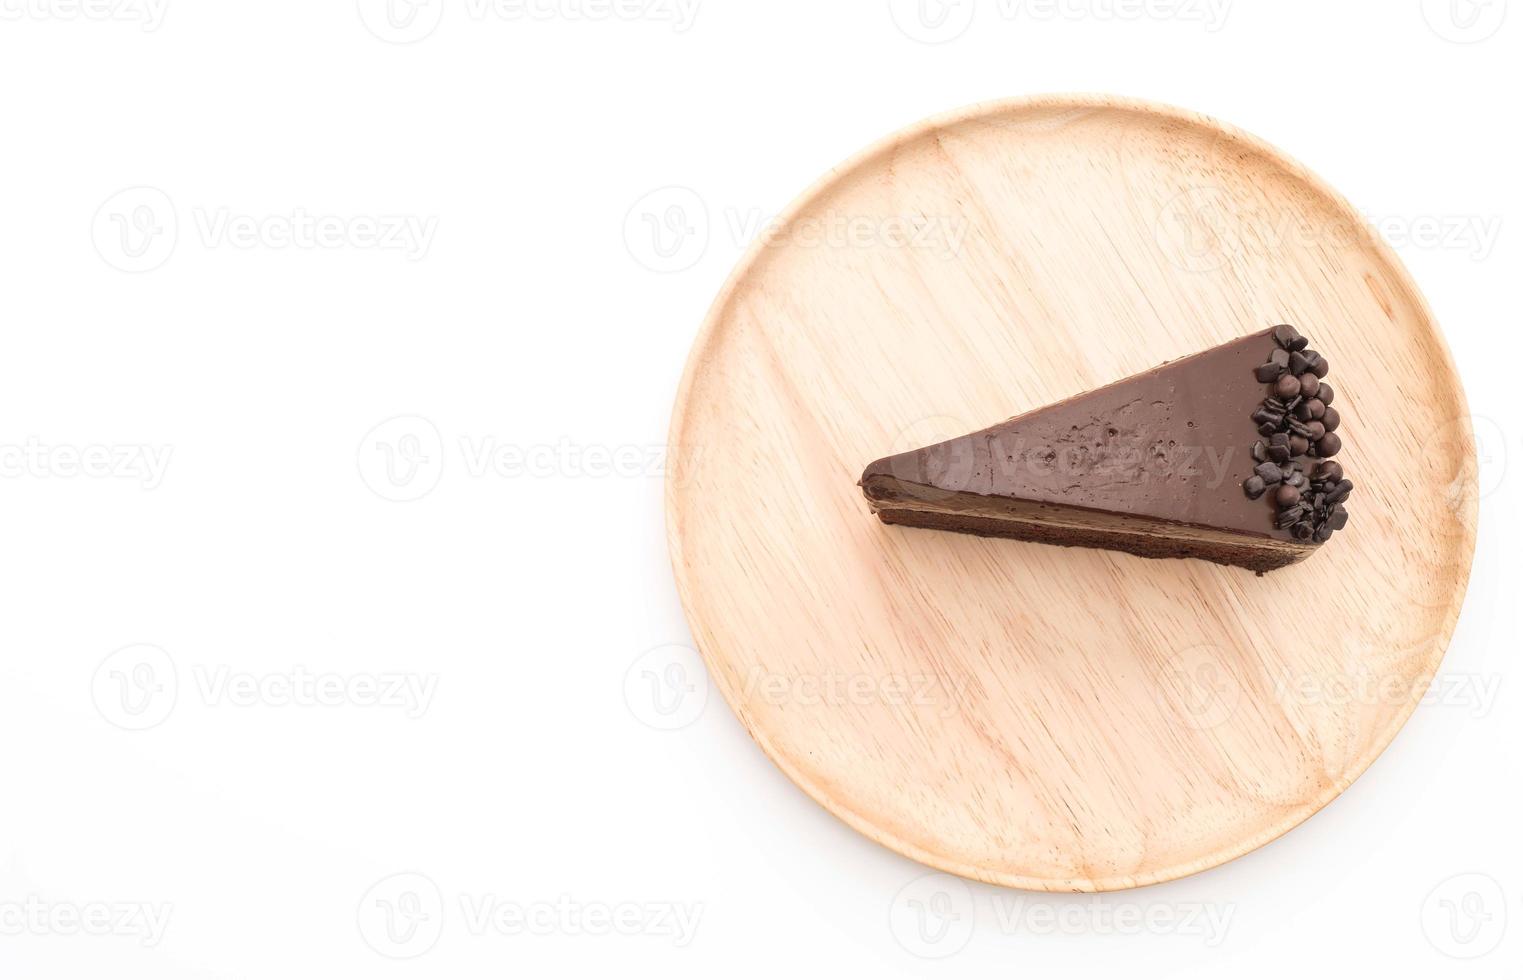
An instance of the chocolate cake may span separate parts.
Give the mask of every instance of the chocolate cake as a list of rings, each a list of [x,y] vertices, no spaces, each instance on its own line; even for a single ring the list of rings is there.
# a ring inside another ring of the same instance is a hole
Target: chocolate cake
[[[1280,324],[961,437],[872,462],[859,483],[872,509],[886,523],[1061,545],[1109,549],[1150,558],[1198,558],[1264,573],[1306,559],[1349,520],[1344,504],[1354,487],[1333,458],[1342,446],[1328,363],[1292,326]]]

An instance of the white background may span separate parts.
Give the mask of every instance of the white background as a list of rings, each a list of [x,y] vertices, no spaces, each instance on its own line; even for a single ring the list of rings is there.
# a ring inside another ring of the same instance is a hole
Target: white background
[[[934,4],[792,0],[623,4],[617,14],[569,0],[481,8],[479,0],[404,5],[303,0],[0,0],[0,283],[0,542],[0,737],[0,976],[125,978],[901,975],[1209,977],[1359,974],[1516,977],[1523,952],[1517,537],[1523,435],[1516,293],[1523,242],[1517,97],[1523,81],[1523,11],[1467,1],[1081,0]],[[1287,838],[1209,874],[1098,900],[1021,894],[941,879],[854,834],[797,791],[764,758],[695,668],[663,545],[660,455],[680,368],[708,304],[754,232],[820,174],[869,142],[925,116],[985,98],[1068,90],[1117,92],[1196,108],[1248,128],[1303,160],[1379,221],[1435,307],[1465,380],[1483,451],[1482,529],[1472,585],[1437,695],[1353,789]]]

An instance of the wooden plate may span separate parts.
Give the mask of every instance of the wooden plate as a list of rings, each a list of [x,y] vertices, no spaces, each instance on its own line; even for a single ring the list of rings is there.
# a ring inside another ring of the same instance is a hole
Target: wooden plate
[[[1188,112],[1116,98],[1058,97],[983,105],[926,122],[850,160],[807,193],[750,252],[719,296],[691,356],[675,410],[667,506],[671,553],[688,620],[715,684],[768,756],[823,806],[872,839],[930,866],[983,881],[1042,890],[1111,890],[1173,879],[1240,856],[1293,828],[1348,787],[1394,737],[1435,674],[1464,595],[1476,531],[1476,466],[1465,397],[1430,311],[1398,260],[1339,194],[1257,138]],[[1298,324],[1331,361],[1354,495],[1350,527],[1311,560],[1265,577],[1195,561],[1162,561],[879,525],[854,486],[864,464],[882,455],[971,430],[1282,320]]]

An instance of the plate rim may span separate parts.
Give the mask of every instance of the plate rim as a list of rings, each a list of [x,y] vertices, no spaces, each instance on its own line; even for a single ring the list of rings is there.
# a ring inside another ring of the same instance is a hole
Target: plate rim
[[[1037,892],[1109,892],[1165,883],[1219,867],[1275,841],[1302,824],[1344,793],[1394,742],[1420,701],[1411,698],[1371,740],[1371,747],[1320,794],[1236,842],[1199,857],[1133,875],[1046,877],[990,869],[931,851],[884,829],[811,781],[750,722],[737,693],[727,685],[710,650],[716,644],[703,614],[697,609],[685,564],[677,511],[682,490],[681,470],[668,469],[665,479],[664,514],[668,552],[683,612],[710,679],[748,735],[795,786],[847,826],[883,847],[937,871],[988,884]],[[828,170],[789,203],[738,259],[705,315],[688,355],[676,394],[667,440],[668,457],[681,457],[695,382],[708,360],[724,313],[759,259],[794,220],[846,176],[881,155],[938,131],[978,119],[1033,110],[1121,110],[1211,130],[1240,142],[1301,179],[1338,209],[1352,227],[1369,228],[1371,223],[1333,186],[1275,145],[1235,125],[1200,112],[1144,98],[1101,93],[1068,92],[1039,94],[981,101],[926,117],[875,141]],[[1462,449],[1473,457],[1475,445],[1468,397],[1444,333],[1426,298],[1395,250],[1378,233],[1366,236],[1367,245],[1398,274],[1400,285],[1429,326],[1446,371],[1454,378]],[[1479,507],[1477,495],[1467,495],[1459,519],[1465,558],[1444,616],[1428,681],[1437,675],[1448,652],[1468,590],[1478,533]]]

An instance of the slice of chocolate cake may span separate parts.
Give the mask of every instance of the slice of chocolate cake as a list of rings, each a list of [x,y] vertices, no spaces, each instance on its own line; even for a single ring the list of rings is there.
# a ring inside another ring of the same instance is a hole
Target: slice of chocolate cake
[[[1062,545],[1109,549],[1152,558],[1197,558],[1264,572],[1305,559],[1347,523],[1346,501],[1354,486],[1331,458],[1342,448],[1327,363],[1292,326],[1281,324],[956,439],[878,460],[867,466],[859,483],[874,512],[886,523]]]

